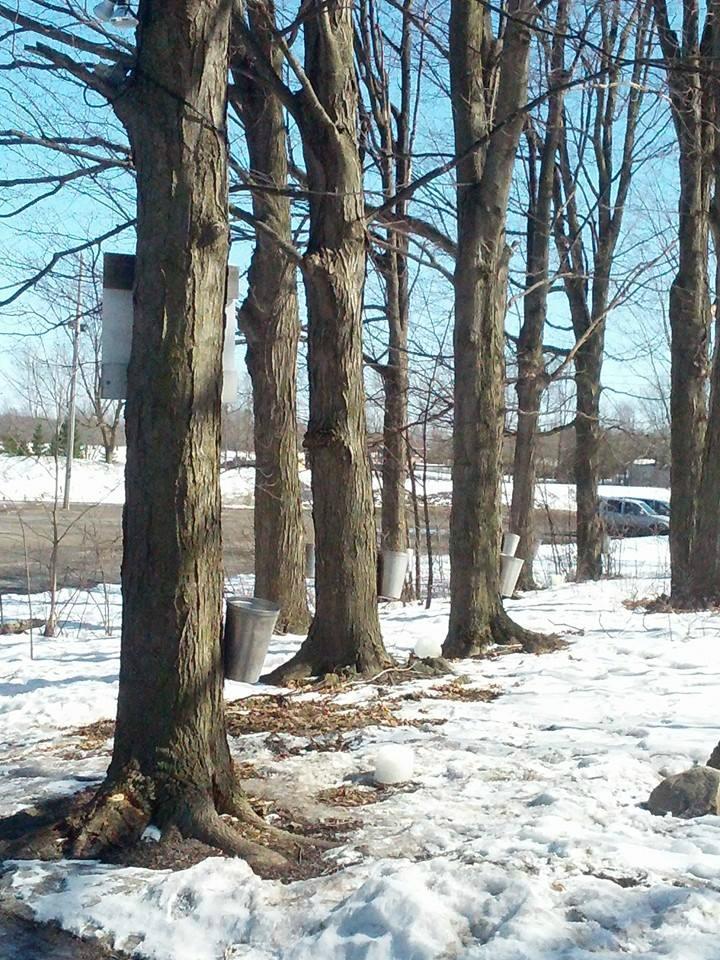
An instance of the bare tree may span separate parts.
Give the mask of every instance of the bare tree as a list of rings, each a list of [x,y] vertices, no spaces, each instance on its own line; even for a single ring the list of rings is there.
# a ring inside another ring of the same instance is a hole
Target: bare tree
[[[499,595],[500,495],[504,375],[504,334],[508,257],[505,234],[508,201],[515,156],[524,121],[522,108],[526,102],[531,31],[538,10],[529,0],[511,0],[502,19],[502,38],[495,37],[489,7],[460,0],[452,0],[450,20],[450,73],[457,170],[457,256],[455,272],[453,485],[450,524],[451,597],[449,631],[443,649],[448,656],[482,655],[492,643],[517,639],[530,644],[534,638],[512,623],[503,610]]]
[[[281,37],[276,35],[301,92],[293,93],[281,80],[247,29],[244,34],[265,80],[277,92],[299,126],[306,169],[309,212],[309,242],[301,263],[307,305],[310,417],[304,444],[310,454],[316,551],[316,611],[308,637],[295,657],[273,674],[274,681],[320,673],[349,665],[364,673],[376,672],[389,662],[382,643],[377,610],[375,526],[366,433],[362,362],[362,310],[365,267],[365,213],[357,128],[358,99],[353,56],[353,28],[350,8],[336,0],[312,0],[303,7],[304,66],[300,65]]]
[[[562,120],[565,39],[568,23],[568,0],[558,0],[550,54],[549,91],[544,137],[539,135],[531,120],[525,129],[528,148],[528,192],[526,270],[526,291],[523,300],[523,320],[517,342],[517,426],[515,438],[510,524],[512,531],[520,536],[518,556],[532,559],[534,548],[534,512],[536,471],[535,458],[541,399],[548,380],[545,364],[543,345],[548,298],[550,245],[552,236],[552,203],[556,156],[561,138]],[[525,589],[535,588],[531,559],[523,565],[519,586]]]
[[[255,570],[255,595],[279,603],[281,610],[277,630],[303,632],[309,623],[304,573],[304,534],[298,464],[296,401],[296,366],[300,329],[296,280],[297,257],[287,251],[292,248],[291,209],[288,193],[288,166],[284,108],[278,96],[257,78],[252,69],[252,56],[239,36],[231,64],[233,83],[229,96],[243,123],[250,167],[249,181],[266,188],[252,191],[253,220],[260,225],[255,230],[255,246],[248,274],[248,291],[237,318],[247,343],[246,363],[252,381],[254,440],[256,462],[254,512]],[[247,3],[248,22],[266,59],[279,72],[283,54],[274,40],[274,12],[271,2]]]
[[[381,546],[394,552],[407,549],[406,489],[408,396],[408,331],[410,318],[409,265],[409,235],[393,226],[407,222],[409,200],[400,200],[388,214],[383,240],[375,244],[372,258],[383,283],[388,339],[386,362],[371,360],[372,367],[382,378],[384,398],[381,528]],[[377,148],[373,136],[366,133],[365,147],[378,169],[384,199],[389,199],[410,182],[416,111],[415,107],[421,63],[414,72],[412,54],[413,0],[403,0],[399,39],[396,43],[389,40],[387,26],[383,28],[376,3],[361,0],[358,13],[358,41],[356,46],[359,69],[368,100],[366,131],[374,122],[377,138]],[[386,62],[386,46],[398,60],[398,103],[393,102],[389,67]]]
[[[708,418],[703,451],[694,534],[690,556],[690,563],[693,603],[704,606],[710,603],[716,603],[720,597],[720,316],[720,144],[716,135],[714,158],[714,195],[711,210],[711,227],[715,259],[714,286],[714,348],[711,367]],[[715,103],[719,103],[716,90]]]
[[[103,849],[135,841],[150,820],[245,858],[260,870],[285,863],[285,857],[241,836],[220,817],[225,812],[258,823],[238,785],[225,734],[221,648],[222,584],[219,477],[222,346],[229,241],[226,119],[231,1],[184,0],[174,6],[143,0],[138,11],[137,49],[120,55],[104,47],[90,55],[112,57],[113,70],[91,69],[74,56],[83,46],[81,35],[24,17],[21,26],[54,42],[37,41],[33,53],[109,101],[129,134],[137,177],[137,246],[133,280],[135,307],[132,353],[128,372],[126,496],[122,576],[123,614],[118,709],[112,760],[104,783],[76,820],[55,827],[33,846],[45,855],[97,856]],[[299,842],[274,831],[272,844],[295,853]]]
[[[598,504],[599,456],[602,433],[600,418],[601,379],[606,322],[612,299],[612,272],[630,186],[637,161],[637,140],[646,80],[651,21],[648,0],[633,0],[628,8],[623,0],[608,0],[598,6],[600,41],[583,55],[589,74],[606,65],[606,77],[585,87],[578,115],[591,125],[592,137],[574,127],[566,107],[559,153],[559,174],[556,184],[555,234],[576,342],[574,353],[576,395],[575,460],[578,580],[595,579],[601,575],[603,531]],[[578,183],[588,183],[593,202],[590,211],[582,212]],[[627,93],[621,89],[627,60],[631,62]],[[614,142],[616,130],[623,139],[619,156]],[[572,148],[578,156],[573,163]]]
[[[702,478],[707,414],[708,341],[710,324],[710,301],[708,275],[710,209],[717,116],[717,85],[712,71],[717,67],[719,6],[714,0],[708,3],[702,25],[698,0],[683,0],[681,34],[672,29],[665,0],[654,0],[654,11],[670,95],[670,103],[677,137],[680,187],[678,210],[678,270],[670,289],[669,314],[671,333],[671,495],[672,521],[670,532],[672,595],[674,604],[695,606],[709,587],[702,566],[712,567],[716,548],[707,555],[693,551],[696,528],[702,519],[698,516],[698,494]],[[709,462],[703,482],[706,491],[713,486]]]

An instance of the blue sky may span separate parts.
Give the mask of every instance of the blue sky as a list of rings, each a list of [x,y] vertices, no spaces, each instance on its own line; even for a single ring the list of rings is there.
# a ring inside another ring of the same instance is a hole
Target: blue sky
[[[132,215],[132,177],[117,170],[101,174],[92,184],[78,181],[16,217],[7,215],[34,195],[25,188],[5,189],[0,196],[0,299],[19,278],[29,275],[59,247],[64,248],[111,229],[125,215]],[[634,407],[642,419],[647,405],[636,397],[657,395],[654,381],[663,375],[667,360],[667,347],[663,332],[663,315],[670,279],[667,257],[654,271],[666,273],[612,313],[607,324],[607,355],[604,377],[606,413],[621,404]],[[124,138],[108,107],[94,94],[83,95],[76,85],[31,74],[20,78],[5,73],[0,80],[0,127],[65,136],[77,135],[78,129],[124,143]],[[626,210],[624,235],[621,241],[629,258],[671,256],[674,240],[676,193],[675,159],[671,132],[665,156],[648,162],[639,172]],[[451,313],[452,299],[449,283],[427,269],[419,275],[413,300],[416,342],[430,347]],[[18,340],[7,334],[42,328],[51,312],[42,291],[30,292],[15,304],[0,309],[0,370],[11,371]],[[437,163],[437,154],[449,150],[449,119],[447,102],[430,76],[423,80],[422,131],[418,138],[418,149],[430,155],[416,165],[415,174]],[[7,179],[24,176],[41,176],[59,168],[69,171],[78,161],[50,154],[44,149],[0,147],[0,177]],[[567,326],[567,309],[564,292],[550,297],[551,322]],[[433,196],[452,206],[453,179],[449,174],[434,186]],[[131,251],[134,243],[130,230],[106,243],[105,251]],[[247,242],[233,246],[232,261],[244,271],[252,249]],[[570,346],[572,338],[566,332],[551,330],[546,339],[560,346]],[[0,376],[0,405],[12,402],[12,390]],[[509,309],[508,330],[517,332],[518,304]],[[377,336],[375,326],[368,343],[375,349],[382,348],[382,335]],[[523,226],[517,213],[509,221],[510,232]],[[517,277],[522,269],[521,257],[514,257],[511,266]],[[659,83],[651,95],[657,100],[660,90]],[[242,367],[242,350],[238,350],[238,367]],[[450,217],[446,228],[453,230]]]

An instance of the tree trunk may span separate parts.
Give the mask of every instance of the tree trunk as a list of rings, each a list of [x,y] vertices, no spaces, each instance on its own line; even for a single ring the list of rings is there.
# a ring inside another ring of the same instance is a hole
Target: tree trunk
[[[710,195],[717,114],[717,84],[712,78],[720,41],[717,28],[718,2],[713,0],[707,5],[705,24],[701,25],[696,4],[688,0],[682,2],[682,41],[671,27],[665,0],[654,0],[654,11],[659,40],[665,60],[672,112],[678,143],[679,176],[678,271],[671,286],[669,304],[671,335],[671,496],[672,521],[670,526],[671,590],[673,605],[692,607],[700,602],[693,581],[693,568],[707,561],[706,556],[693,561],[693,542],[698,522],[698,493],[701,480],[707,415],[706,396],[710,311],[707,273],[710,217]]]
[[[111,464],[113,461],[114,454],[116,447],[115,441],[106,430],[101,428],[103,448],[103,456],[105,464]]]
[[[310,219],[308,248],[302,262],[307,307],[310,419],[304,443],[310,454],[316,551],[316,611],[308,636],[297,655],[272,675],[277,680],[352,667],[363,673],[375,673],[390,662],[382,643],[377,610],[376,540],[369,457],[367,451],[362,360],[362,306],[365,266],[365,232],[362,176],[356,128],[357,96],[353,58],[352,10],[337,0],[312,0],[304,24],[306,87],[303,92],[302,137],[308,180]]]
[[[248,274],[248,294],[238,314],[239,325],[247,340],[246,361],[252,384],[256,464],[254,520],[255,565],[255,595],[277,603],[281,608],[277,631],[304,632],[309,622],[304,571],[304,533],[298,465],[296,401],[296,365],[300,328],[298,310],[295,261],[274,238],[279,237],[292,247],[290,198],[263,189],[252,193],[253,215],[263,226],[256,230],[255,247]],[[265,187],[287,188],[287,148],[283,109],[278,97],[250,75],[241,49],[232,63],[234,87],[231,95],[243,121],[252,177]],[[279,70],[283,58],[267,29],[269,10],[255,17],[253,4],[248,5],[250,23],[269,60]]]
[[[484,153],[472,152],[457,167],[458,244],[455,272],[453,484],[450,528],[451,596],[449,631],[442,651],[448,656],[462,657],[482,654],[495,641],[507,642],[510,633],[499,595],[499,557],[501,522],[500,480],[504,406],[504,330],[508,254],[505,242],[505,221],[514,160],[523,120],[515,117],[489,143]],[[511,3],[499,63],[495,69],[498,45],[493,38],[490,15],[482,5],[452,0],[450,24],[450,70],[456,154],[464,154],[494,124],[515,112],[526,96],[531,12],[520,3]]]
[[[408,201],[402,200],[395,203],[380,251],[373,252],[373,261],[382,281],[388,330],[388,360],[386,365],[373,364],[373,368],[382,377],[384,396],[383,447],[381,508],[381,547],[391,551],[405,551],[408,545],[406,498],[408,367],[407,341],[409,317],[408,258],[409,241],[406,235],[393,229],[392,218],[404,222],[408,212]],[[363,80],[368,100],[363,127],[373,122],[377,133],[364,132],[363,148],[372,152],[380,175],[383,197],[388,200],[409,183],[411,175],[411,146],[414,123],[412,108],[412,0],[403,0],[403,15],[399,44],[391,46],[399,60],[398,83],[399,105],[395,107],[386,62],[388,41],[375,4],[361,0],[357,8],[358,40],[356,51],[359,77]]]
[[[647,78],[647,52],[650,9],[644,2],[631,7],[623,27],[622,3],[612,0],[598,8],[600,34],[598,67],[600,63],[609,70],[605,78],[591,89],[586,119],[593,132],[586,140],[588,155],[583,150],[571,160],[571,152],[577,153],[578,143],[563,124],[558,166],[555,231],[575,338],[574,346],[576,394],[575,457],[577,553],[577,580],[598,579],[602,573],[603,528],[598,505],[599,468],[601,379],[605,331],[610,298],[612,268],[636,160],[636,139]],[[597,199],[584,215],[580,213],[579,201],[586,193]],[[622,127],[622,145],[619,150],[615,143],[616,127]],[[624,64],[633,63],[628,84],[623,77]],[[635,51],[631,61],[627,55],[631,42]],[[621,89],[628,88],[621,104],[618,99]]]
[[[710,405],[698,498],[695,533],[690,558],[693,598],[702,608],[711,603],[716,604],[720,598],[720,352],[716,345],[711,381]]]
[[[117,433],[122,413],[122,404],[113,404],[113,418],[111,422],[99,422],[103,447],[104,462],[109,464],[113,462],[114,455],[117,448]]]
[[[600,481],[600,450],[603,434],[600,417],[601,382],[606,322],[609,298],[609,279],[615,240],[604,235],[600,240],[594,256],[595,273],[593,277],[589,317],[584,310],[572,312],[577,348],[575,356],[576,411],[575,422],[575,458],[577,562],[576,577],[578,581],[598,580],[603,572],[603,547],[604,529],[599,508],[598,488]],[[605,221],[601,216],[601,230]]]
[[[534,526],[534,509],[536,477],[536,440],[540,405],[542,394],[543,357],[534,351],[530,357],[518,350],[518,381],[516,387],[518,403],[517,426],[513,463],[513,483],[510,513],[510,529],[521,538],[516,555],[525,559],[518,584],[521,590],[532,590],[536,588],[532,561],[535,537]]]
[[[241,814],[244,805],[237,788],[225,732],[221,646],[222,606],[222,566],[219,486],[221,361],[228,250],[226,108],[229,5],[189,0],[173,7],[147,2],[141,7],[137,68],[131,85],[114,105],[129,132],[137,174],[138,209],[134,291],[135,315],[128,379],[126,495],[122,573],[123,613],[119,694],[113,754],[107,778],[72,838],[72,855],[95,857],[108,848],[136,840],[149,820],[247,858],[260,868],[285,860],[244,839],[221,820],[219,813]]]
[[[184,3],[193,13],[192,29],[180,11],[144,18],[134,98],[143,108],[131,111],[128,126],[137,171],[138,215],[134,292],[135,314],[126,409],[127,453],[122,576],[123,610],[120,686],[116,733],[109,779],[122,782],[133,768],[154,783],[158,808],[169,820],[183,815],[192,794],[207,803],[223,798],[232,773],[224,728],[220,640],[222,620],[222,567],[219,488],[221,363],[228,246],[227,218],[226,65],[229,10],[198,2]],[[148,557],[157,574],[148,582]]]
[[[576,409],[575,432],[575,462],[577,554],[577,581],[600,579],[602,572],[603,525],[600,517],[598,496],[601,432],[600,417],[600,382],[604,345],[603,324],[599,324],[575,354]]]
[[[714,292],[715,322],[714,353],[711,374],[709,408],[695,522],[695,531],[690,556],[693,598],[702,607],[720,600],[720,249],[720,151],[716,147],[714,159],[715,163],[715,194],[711,209],[711,225],[715,255],[715,277]]]
[[[703,174],[703,158],[688,144],[680,145],[679,268],[670,290],[669,315],[671,330],[671,509],[670,543],[673,604],[694,606],[700,598],[694,596],[691,559],[693,537],[697,515],[697,498],[701,475],[706,422],[706,396],[709,306],[707,271],[709,233],[707,179]]]
[[[381,540],[383,548],[392,551],[405,551],[408,547],[405,485],[407,457],[407,436],[408,370],[407,342],[409,309],[407,282],[407,259],[399,252],[394,251],[388,255],[388,264],[385,276],[389,342],[387,366],[383,370],[383,383],[385,399],[383,433],[382,493],[381,516]],[[399,246],[407,246],[406,237],[391,238]]]
[[[517,347],[518,378],[516,386],[518,408],[513,470],[513,488],[510,513],[511,530],[520,537],[517,555],[526,559],[518,582],[521,589],[534,589],[533,562],[535,544],[534,513],[536,470],[536,443],[541,399],[547,383],[543,352],[543,338],[547,311],[549,250],[552,233],[552,205],[555,162],[562,129],[562,109],[564,97],[560,82],[564,68],[564,46],[567,23],[567,1],[559,0],[557,7],[556,24],[551,57],[550,87],[558,89],[550,96],[545,135],[540,149],[540,169],[536,178],[535,167],[538,149],[534,133],[527,134],[530,153],[530,202],[528,211],[526,293],[524,300],[524,316]]]

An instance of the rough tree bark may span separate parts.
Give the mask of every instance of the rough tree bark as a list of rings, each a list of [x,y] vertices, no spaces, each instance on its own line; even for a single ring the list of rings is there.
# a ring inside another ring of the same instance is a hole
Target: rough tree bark
[[[382,498],[381,507],[381,542],[384,549],[401,552],[408,549],[408,533],[406,513],[407,420],[408,400],[408,368],[407,339],[409,315],[407,261],[404,248],[389,254],[386,282],[388,332],[388,362],[382,374],[385,399],[383,429]],[[407,247],[406,238],[397,238],[398,248]]]
[[[720,602],[720,354],[717,337],[720,332],[720,324],[716,319],[715,330],[715,348],[710,381],[710,396],[707,426],[698,494],[698,507],[696,517],[696,527],[690,557],[690,566],[693,604],[703,607]],[[715,302],[717,311],[718,298],[716,293]]]
[[[352,9],[338,0],[312,0],[304,9],[304,70],[295,70],[303,88],[294,106],[301,133],[307,176],[310,217],[308,246],[302,265],[308,316],[308,358],[310,397],[310,418],[304,444],[310,454],[316,551],[316,612],[307,638],[296,656],[272,675],[273,680],[326,673],[347,666],[365,674],[379,671],[390,662],[382,643],[377,608],[375,522],[366,434],[362,360],[362,309],[366,248],[362,175],[357,138],[357,93],[353,55]]]
[[[690,555],[690,562],[693,601],[702,607],[720,602],[720,339],[720,235],[720,144],[715,139],[714,168],[715,183],[710,222],[715,254],[714,299],[715,320],[714,353],[711,372],[708,417],[702,461],[694,534]],[[720,42],[720,37],[715,37],[715,43]]]
[[[246,48],[240,44],[231,61],[233,86],[229,95],[243,122],[252,181],[279,191],[262,189],[252,192],[252,213],[262,227],[256,230],[255,247],[249,268],[247,296],[237,318],[247,342],[246,361],[252,384],[256,465],[254,511],[255,595],[281,605],[277,631],[303,632],[309,623],[304,571],[304,539],[297,449],[296,374],[297,352],[300,331],[296,280],[297,260],[287,251],[292,244],[290,199],[278,192],[287,187],[288,167],[284,111],[278,96],[253,75]],[[247,3],[248,19],[260,46],[275,69],[279,70],[283,57],[269,28],[275,19],[271,3]]]
[[[536,442],[541,399],[548,382],[543,355],[543,337],[547,312],[549,251],[552,234],[552,203],[555,164],[562,124],[564,48],[568,5],[566,0],[558,0],[550,66],[550,89],[554,91],[550,96],[544,137],[540,143],[534,131],[529,130],[527,136],[530,155],[529,206],[527,221],[527,257],[526,290],[523,305],[523,320],[517,344],[518,377],[516,387],[518,407],[513,469],[513,488],[510,512],[511,530],[521,538],[516,555],[526,558],[532,558],[534,551],[534,511],[536,468]],[[535,589],[531,559],[522,568],[519,584],[520,589]],[[539,173],[536,168],[538,153],[540,158]]]
[[[522,116],[513,116],[526,98],[530,36],[536,8],[525,0],[511,0],[502,45],[494,38],[490,12],[480,4],[452,0],[450,20],[450,77],[456,154],[463,155],[497,123],[506,121],[484,149],[471,151],[457,166],[458,243],[455,273],[453,486],[450,525],[451,597],[449,631],[442,650],[446,656],[463,657],[482,654],[492,643],[531,639],[505,616],[499,596],[500,496],[504,376],[504,327],[508,254],[505,239],[506,213],[515,155],[523,123]]]

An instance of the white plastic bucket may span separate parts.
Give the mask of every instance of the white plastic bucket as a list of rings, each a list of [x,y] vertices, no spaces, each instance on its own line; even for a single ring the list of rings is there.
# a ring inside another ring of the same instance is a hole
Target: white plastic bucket
[[[408,568],[409,556],[407,551],[396,551],[382,550],[382,566],[381,597],[389,599],[397,599],[401,598]]]
[[[501,554],[500,593],[502,597],[512,597],[524,562],[521,558]]]
[[[508,532],[503,533],[502,541],[501,554],[510,557],[514,557],[520,542],[520,536],[516,534]]]
[[[232,596],[227,599],[224,644],[225,676],[229,679],[242,682],[255,683],[260,677],[274,628],[280,612],[278,605],[264,599]]]

